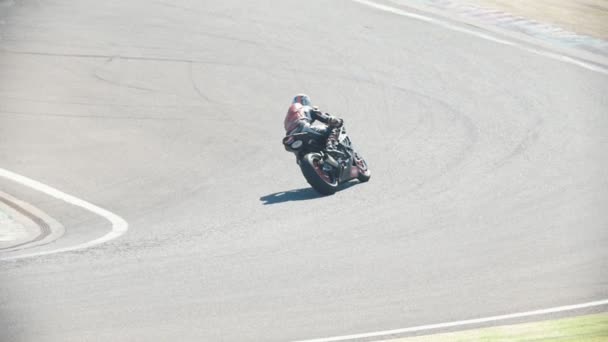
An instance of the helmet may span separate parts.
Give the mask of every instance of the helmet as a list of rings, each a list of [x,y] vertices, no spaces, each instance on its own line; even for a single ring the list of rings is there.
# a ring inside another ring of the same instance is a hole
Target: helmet
[[[312,103],[309,96],[305,94],[297,94],[294,98],[292,102],[292,104],[297,103],[301,104],[303,106],[311,106],[312,104]]]

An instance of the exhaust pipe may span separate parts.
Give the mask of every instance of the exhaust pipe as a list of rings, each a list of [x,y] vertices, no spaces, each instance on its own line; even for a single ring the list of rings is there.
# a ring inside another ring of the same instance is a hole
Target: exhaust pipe
[[[339,166],[339,163],[330,155],[329,154],[325,154],[325,162],[326,162],[332,166],[336,168],[340,167]]]

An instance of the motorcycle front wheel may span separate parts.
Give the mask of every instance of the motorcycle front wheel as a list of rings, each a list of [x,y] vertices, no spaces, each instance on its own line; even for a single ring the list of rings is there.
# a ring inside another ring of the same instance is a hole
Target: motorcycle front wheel
[[[371,172],[368,167],[367,162],[359,154],[355,152],[355,163],[359,171],[358,180],[362,183],[369,181],[371,177]]]

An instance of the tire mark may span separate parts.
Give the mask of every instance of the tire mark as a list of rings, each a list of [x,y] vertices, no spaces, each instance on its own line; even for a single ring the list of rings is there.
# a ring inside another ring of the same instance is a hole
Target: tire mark
[[[221,107],[226,104],[216,101],[211,98],[206,94],[202,90],[199,86],[194,76],[194,63],[188,63],[188,74],[192,87],[196,93],[198,97],[208,104],[212,105],[222,116],[217,119],[224,118],[230,120],[234,124],[236,124],[236,120],[225,110]]]
[[[77,118],[78,119],[96,119],[119,120],[139,120],[162,121],[181,121],[186,119],[182,117],[174,117],[170,118],[160,117],[132,116],[101,115],[82,115],[62,113],[38,113],[30,112],[12,111],[0,110],[0,116],[12,115],[17,116],[49,117]]]
[[[409,191],[416,191],[423,187],[427,184],[434,181],[448,173],[452,169],[463,163],[473,151],[474,147],[478,140],[479,134],[478,130],[470,117],[458,111],[451,105],[445,101],[437,98],[417,91],[412,89],[403,88],[398,86],[393,86],[396,90],[413,95],[444,107],[446,113],[451,116],[462,124],[466,133],[467,142],[461,148],[455,159],[451,160],[442,167],[437,172],[430,176],[424,181],[417,183]]]
[[[530,149],[532,145],[538,141],[540,137],[541,126],[543,125],[544,121],[543,119],[539,117],[532,127],[527,130],[524,136],[516,145],[513,150],[502,158],[495,162],[494,166],[492,170],[495,170],[503,166],[510,160]]]
[[[137,90],[149,92],[153,92],[155,90],[150,88],[129,84],[119,81],[115,81],[102,76],[99,73],[102,69],[110,64],[114,61],[116,57],[111,57],[99,68],[93,71],[93,75],[96,79],[114,86],[120,87],[124,87]]]

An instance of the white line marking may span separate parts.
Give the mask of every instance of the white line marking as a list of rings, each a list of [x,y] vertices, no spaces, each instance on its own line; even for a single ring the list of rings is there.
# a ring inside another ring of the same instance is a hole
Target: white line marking
[[[351,0],[361,4],[384,11],[410,18],[434,24],[455,31],[465,33],[484,39],[496,42],[505,45],[517,47],[529,52],[563,62],[573,64],[592,71],[608,75],[608,69],[570,57],[529,47],[510,41],[498,38],[488,34],[473,30],[467,29],[463,27],[443,21],[422,15],[413,13],[394,7],[376,3],[372,1],[364,0]]]
[[[0,168],[0,177],[6,178],[44,193],[55,198],[62,200],[68,203],[85,209],[106,219],[111,223],[112,227],[110,232],[103,236],[88,242],[68,247],[53,250],[37,252],[27,254],[23,254],[2,258],[0,260],[10,260],[45,255],[83,249],[98,245],[119,237],[128,231],[128,223],[122,218],[111,212],[49,186],[34,180],[7,170]]]
[[[339,336],[324,338],[296,341],[297,342],[324,342],[339,341],[377,337],[384,337],[392,335],[441,329],[469,325],[499,321],[534,316],[543,315],[560,312],[569,311],[599,306],[608,305],[608,299],[580,304],[556,307],[552,308],[525,312],[480,318],[420,326],[398,329],[359,334]]]

